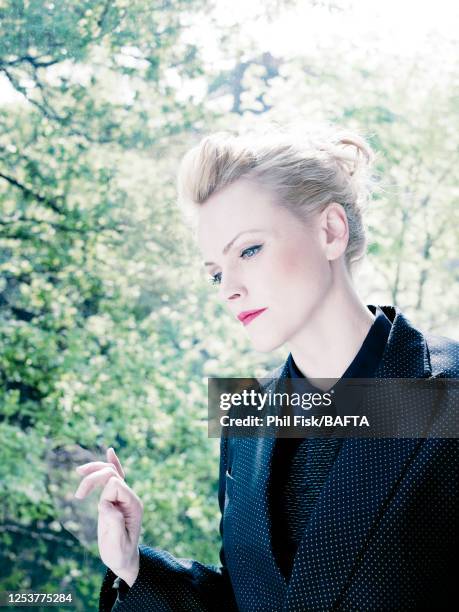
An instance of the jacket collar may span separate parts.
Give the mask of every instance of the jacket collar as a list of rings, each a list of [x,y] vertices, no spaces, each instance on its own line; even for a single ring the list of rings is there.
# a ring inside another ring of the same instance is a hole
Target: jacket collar
[[[426,378],[432,376],[432,371],[428,347],[423,333],[413,325],[397,307],[389,306],[381,306],[381,308],[392,324],[385,351],[375,377],[407,378]]]
[[[431,376],[432,372],[429,352],[425,338],[422,332],[412,325],[410,321],[401,311],[398,307],[387,305],[379,306],[391,323],[391,329],[381,361],[374,377],[409,378],[425,378]],[[270,374],[267,387],[274,384],[278,378],[285,378],[288,374],[287,360],[285,363]],[[377,306],[367,305],[374,315]],[[405,359],[408,352],[411,359]]]

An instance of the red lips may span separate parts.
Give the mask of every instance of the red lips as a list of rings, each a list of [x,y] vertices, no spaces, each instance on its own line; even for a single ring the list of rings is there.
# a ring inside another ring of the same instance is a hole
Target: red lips
[[[243,311],[237,315],[237,318],[241,321],[244,326],[247,325],[254,319],[259,315],[264,312],[267,308],[263,308],[257,310]]]

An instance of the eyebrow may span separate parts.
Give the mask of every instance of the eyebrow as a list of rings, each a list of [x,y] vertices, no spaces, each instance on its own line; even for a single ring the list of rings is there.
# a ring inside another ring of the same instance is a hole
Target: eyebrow
[[[259,229],[251,229],[247,230],[244,230],[238,233],[223,249],[222,253],[223,255],[227,254],[227,253],[232,246],[233,244],[236,240],[238,238],[242,235],[248,233],[256,233],[263,232],[263,230]],[[214,262],[204,262],[204,266],[215,265]]]

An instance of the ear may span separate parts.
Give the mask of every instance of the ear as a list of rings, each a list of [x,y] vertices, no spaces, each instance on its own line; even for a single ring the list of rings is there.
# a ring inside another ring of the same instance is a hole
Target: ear
[[[325,255],[329,261],[335,260],[345,253],[349,238],[348,220],[343,206],[337,202],[332,202],[320,213],[319,222],[321,241]]]

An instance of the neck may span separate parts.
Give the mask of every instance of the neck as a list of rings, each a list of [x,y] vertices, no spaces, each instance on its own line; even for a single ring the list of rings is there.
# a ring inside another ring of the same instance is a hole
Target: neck
[[[329,388],[342,376],[357,354],[375,318],[358,296],[348,275],[340,275],[338,279],[335,278],[324,299],[315,310],[305,326],[286,344],[297,366],[304,376],[309,379],[312,384],[322,389]],[[330,383],[319,379],[333,379]]]

